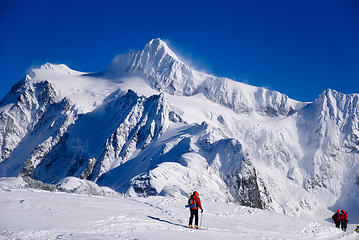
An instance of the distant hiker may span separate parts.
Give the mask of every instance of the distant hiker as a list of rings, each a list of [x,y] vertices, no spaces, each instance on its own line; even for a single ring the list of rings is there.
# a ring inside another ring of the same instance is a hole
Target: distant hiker
[[[358,224],[355,230],[355,232],[359,233],[359,226]]]
[[[342,209],[341,212],[340,216],[342,217],[340,217],[341,221],[341,229],[344,231],[346,231],[347,227],[348,220],[348,216],[344,209]]]
[[[192,224],[193,220],[193,217],[195,217],[195,228],[199,228],[198,225],[198,208],[202,209],[201,210],[202,213],[203,211],[203,210],[199,196],[199,193],[196,191],[194,191],[192,195],[190,197],[188,201],[188,205],[190,205],[190,210],[189,227],[192,228],[193,228]]]
[[[339,228],[340,228],[340,224],[341,216],[340,211],[338,208],[337,211],[332,217],[332,218],[334,222],[336,227]]]

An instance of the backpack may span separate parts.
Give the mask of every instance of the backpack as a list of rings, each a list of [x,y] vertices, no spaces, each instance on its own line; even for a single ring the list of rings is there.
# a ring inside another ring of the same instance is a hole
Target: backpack
[[[191,195],[189,199],[188,200],[188,205],[195,207],[196,205],[196,198],[198,198],[194,195]]]

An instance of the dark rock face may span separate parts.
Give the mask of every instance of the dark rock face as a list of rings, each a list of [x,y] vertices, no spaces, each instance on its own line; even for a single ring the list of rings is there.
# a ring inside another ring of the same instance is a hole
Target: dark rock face
[[[157,190],[153,187],[152,187],[150,183],[151,177],[146,174],[142,174],[134,179],[133,179],[132,183],[134,191],[141,196],[154,196],[158,195],[158,194]]]
[[[241,171],[237,173],[227,174],[224,176],[224,180],[230,189],[235,201],[240,203],[241,205],[263,209],[265,208],[265,204],[262,199],[261,195],[261,191],[259,187],[259,180],[257,177],[256,171],[252,164],[246,159],[242,162]]]
[[[270,199],[268,192],[266,190],[264,183],[257,177],[257,173],[255,168],[251,162],[247,153],[243,152],[243,146],[236,139],[225,139],[212,143],[210,143],[208,139],[204,138],[199,142],[200,148],[212,157],[207,160],[212,164],[216,164],[214,163],[216,156],[220,161],[219,172],[222,179],[226,184],[234,200],[242,205],[264,209],[266,206],[264,199]],[[265,198],[262,197],[264,193]]]

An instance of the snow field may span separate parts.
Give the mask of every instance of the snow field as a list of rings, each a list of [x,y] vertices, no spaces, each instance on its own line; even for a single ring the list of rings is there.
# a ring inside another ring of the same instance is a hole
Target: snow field
[[[31,189],[11,189],[1,188],[0,195],[0,239],[39,239],[131,239],[187,239],[191,238],[202,239],[238,239],[245,238],[249,240],[260,239],[302,239],[358,239],[359,235],[354,232],[354,225],[349,226],[348,232],[344,233],[327,222],[308,222],[300,219],[252,208],[245,207],[230,203],[217,202],[207,199],[202,199],[204,211],[202,218],[202,229],[198,230],[187,228],[189,212],[184,206],[187,200],[185,197],[179,198],[158,197],[138,198],[110,197],[94,196],[56,192],[49,192]]]

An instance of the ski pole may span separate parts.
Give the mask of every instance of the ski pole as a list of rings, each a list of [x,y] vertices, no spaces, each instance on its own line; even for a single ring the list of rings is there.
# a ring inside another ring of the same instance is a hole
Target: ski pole
[[[202,220],[203,212],[201,212],[201,214],[200,227],[201,227]]]

